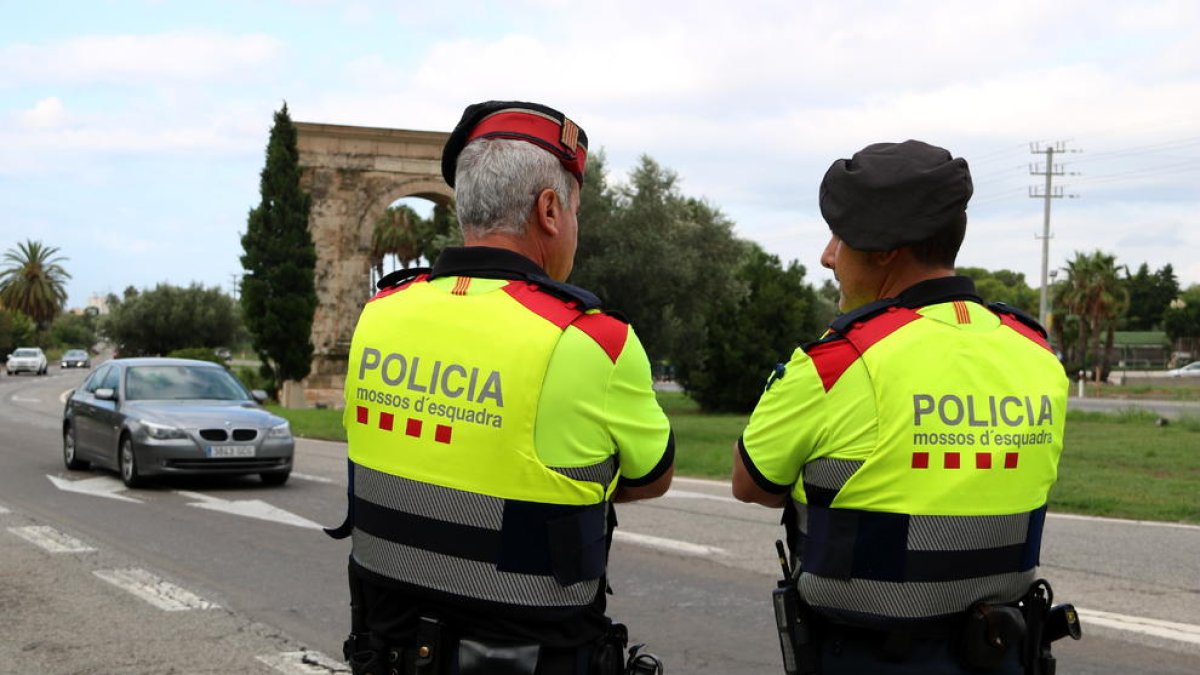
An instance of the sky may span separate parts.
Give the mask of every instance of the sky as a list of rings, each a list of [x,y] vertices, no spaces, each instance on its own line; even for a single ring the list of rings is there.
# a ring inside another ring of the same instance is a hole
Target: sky
[[[705,199],[736,223],[736,233],[784,259],[802,262],[814,284],[833,277],[817,261],[829,234],[816,202],[820,180],[831,162],[876,142],[922,139],[967,159],[976,183],[960,265],[1023,272],[1032,287],[1040,287],[1044,201],[1029,194],[1044,189],[1045,147],[1056,147],[1054,186],[1064,197],[1052,200],[1049,268],[1060,269],[1077,252],[1105,251],[1130,268],[1172,265],[1183,287],[1200,279],[1200,2],[1181,1],[1017,0],[1003,2],[696,0],[325,1],[311,0],[0,2],[0,252],[30,238],[57,248],[68,273],[68,307],[82,307],[91,295],[166,284],[234,287],[248,211],[259,202],[258,182],[273,114],[285,102],[296,121],[449,132],[467,104],[490,99],[533,100],[560,109],[586,129],[592,150],[604,149],[612,183],[620,183],[645,154],[677,174],[683,194]]]

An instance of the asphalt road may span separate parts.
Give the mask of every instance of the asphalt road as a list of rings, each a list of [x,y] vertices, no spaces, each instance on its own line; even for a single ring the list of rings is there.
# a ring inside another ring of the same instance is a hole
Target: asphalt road
[[[344,504],[345,449],[341,444],[301,440],[293,480],[281,488],[265,488],[255,479],[175,480],[127,492],[114,475],[99,472],[69,472],[63,469],[59,436],[62,393],[82,381],[83,373],[52,369],[48,377],[0,377],[0,673],[324,673],[339,670],[335,656],[348,623],[344,571],[348,543],[329,540],[315,527],[340,521]],[[679,479],[667,498],[620,507],[618,536],[613,548],[611,615],[629,624],[634,638],[665,659],[670,673],[771,674],[782,672],[768,601],[776,568],[771,542],[781,534],[777,513],[732,501],[723,483]],[[1060,673],[1197,673],[1200,664],[1200,528],[1051,515],[1047,527],[1042,573],[1053,581],[1058,598],[1079,605],[1085,624],[1086,640],[1059,646]]]

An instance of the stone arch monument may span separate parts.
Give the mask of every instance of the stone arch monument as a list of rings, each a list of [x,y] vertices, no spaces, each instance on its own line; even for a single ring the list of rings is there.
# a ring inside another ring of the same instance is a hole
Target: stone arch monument
[[[446,206],[451,202],[453,191],[441,176],[441,154],[448,132],[417,131],[297,122],[301,187],[313,196],[309,224],[317,252],[315,278],[318,301],[311,333],[314,352],[311,374],[298,385],[286,382],[283,396],[285,405],[293,407],[324,405],[340,408],[352,334],[360,311],[374,290],[370,287],[370,249],[374,225],[390,204],[403,197],[421,197]]]

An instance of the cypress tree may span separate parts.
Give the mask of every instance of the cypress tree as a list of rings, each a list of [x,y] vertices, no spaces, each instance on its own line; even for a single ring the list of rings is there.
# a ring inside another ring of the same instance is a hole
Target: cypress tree
[[[260,179],[261,203],[249,212],[246,232],[242,238],[244,253],[241,260],[245,272],[241,288],[241,302],[245,324],[252,338],[252,345],[262,362],[262,374],[279,385],[286,380],[300,380],[309,375],[313,352],[311,329],[317,302],[314,277],[316,250],[307,224],[312,198],[300,188],[301,173],[297,143],[297,129],[291,121],[286,104],[275,115],[266,151],[266,163]]]

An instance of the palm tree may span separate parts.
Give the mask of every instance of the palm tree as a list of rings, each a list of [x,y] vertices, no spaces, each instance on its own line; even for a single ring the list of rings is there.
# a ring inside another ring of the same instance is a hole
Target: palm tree
[[[59,248],[49,247],[37,241],[28,240],[5,252],[4,261],[9,265],[0,271],[0,300],[6,308],[20,311],[32,319],[40,328],[44,328],[61,310],[66,301],[65,281],[71,277],[59,263],[65,261],[65,257],[54,257]]]
[[[1086,368],[1088,357],[1097,351],[1100,355],[1099,363],[1094,366],[1096,379],[1100,379],[1109,367],[1109,353],[1112,347],[1117,320],[1128,308],[1129,296],[1120,276],[1121,266],[1117,264],[1115,256],[1097,250],[1091,254],[1077,252],[1075,258],[1066,264],[1067,280],[1061,288],[1057,301],[1063,305],[1069,314],[1077,316],[1079,321],[1079,331],[1077,353],[1081,366]],[[1105,337],[1105,348],[1100,350],[1101,336]]]
[[[372,264],[380,278],[384,275],[384,259],[391,254],[405,270],[421,257],[420,244],[425,228],[424,220],[411,208],[405,205],[388,208],[376,223],[373,231],[370,255]]]

